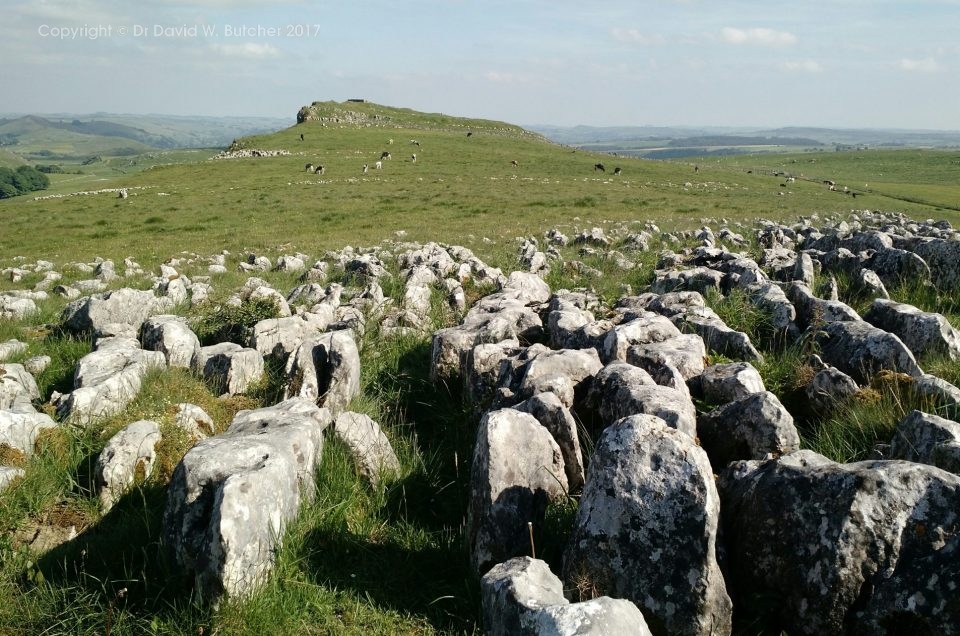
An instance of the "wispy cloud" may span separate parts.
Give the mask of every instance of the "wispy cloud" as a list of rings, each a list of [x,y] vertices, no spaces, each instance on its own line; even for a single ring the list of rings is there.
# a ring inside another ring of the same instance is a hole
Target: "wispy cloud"
[[[663,36],[656,34],[645,34],[634,28],[613,28],[611,32],[614,39],[621,42],[625,42],[634,43],[642,45],[659,45],[664,44],[666,40]]]
[[[896,67],[902,71],[922,73],[935,73],[943,70],[942,65],[935,59],[931,57],[920,59],[915,59],[903,58],[896,63]]]
[[[802,60],[798,61],[786,61],[778,64],[778,68],[782,71],[787,72],[812,73],[819,73],[823,71],[822,65],[818,62],[814,60]]]
[[[791,46],[797,43],[798,38],[792,33],[765,28],[742,29],[731,27],[724,27],[721,31],[720,38],[725,42],[737,45],[754,45],[779,47],[786,46]]]

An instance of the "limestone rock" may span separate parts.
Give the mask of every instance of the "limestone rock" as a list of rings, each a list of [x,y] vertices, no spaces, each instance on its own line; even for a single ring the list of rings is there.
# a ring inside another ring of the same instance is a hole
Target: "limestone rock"
[[[198,597],[204,603],[217,603],[223,596],[243,598],[250,595],[264,584],[272,569],[275,554],[286,525],[296,517],[302,504],[314,496],[313,475],[322,455],[323,431],[333,421],[328,410],[319,408],[309,400],[292,399],[271,407],[238,413],[226,432],[202,441],[188,451],[176,469],[168,489],[163,521],[163,537],[175,563],[193,577]]]
[[[567,486],[562,455],[560,449],[549,433],[532,415],[511,409],[487,412],[479,425],[471,469],[467,533],[472,568],[481,574],[496,564],[529,551],[530,543],[528,523],[532,523],[535,530],[539,530],[549,501],[564,496]]]
[[[263,356],[257,351],[231,342],[226,342],[202,347],[197,358],[197,365],[206,383],[219,395],[233,395],[246,393],[253,384],[261,380],[265,369]]]
[[[344,412],[337,415],[333,428],[334,435],[348,447],[363,477],[376,488],[382,476],[399,475],[400,463],[389,441],[377,423],[362,413]]]
[[[151,475],[156,458],[155,446],[161,439],[160,427],[156,422],[148,420],[139,420],[128,425],[109,440],[97,459],[94,471],[96,486],[103,511],[109,510],[138,479],[144,480]]]
[[[716,557],[719,500],[708,458],[690,436],[667,427],[661,419],[646,414],[621,419],[603,431],[591,460],[572,535],[564,558],[563,577],[567,587],[630,600],[642,610],[652,633],[659,636],[694,634],[731,634],[732,607]]]

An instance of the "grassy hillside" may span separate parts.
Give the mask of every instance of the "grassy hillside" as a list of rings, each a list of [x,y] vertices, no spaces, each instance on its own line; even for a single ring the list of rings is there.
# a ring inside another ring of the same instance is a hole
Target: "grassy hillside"
[[[273,134],[243,138],[239,147],[289,151],[287,156],[215,160],[198,157],[170,165],[146,162],[152,167],[124,177],[119,171],[143,169],[120,160],[94,165],[87,176],[56,175],[50,193],[66,195],[79,190],[128,187],[131,197],[120,201],[114,192],[35,201],[22,198],[0,203],[0,254],[71,260],[93,257],[164,259],[185,250],[197,252],[292,249],[312,253],[329,248],[376,243],[404,230],[411,239],[461,242],[484,251],[487,239],[497,242],[559,226],[567,230],[618,220],[654,221],[665,226],[698,226],[704,217],[747,221],[758,217],[792,219],[804,214],[846,212],[854,208],[897,210],[921,217],[939,215],[958,218],[947,206],[956,204],[955,152],[868,153],[863,160],[843,153],[801,154],[804,165],[783,157],[740,157],[726,161],[661,162],[574,151],[510,125],[362,104],[317,103],[311,114],[324,119],[304,122]],[[820,175],[851,184],[863,193],[856,199],[826,190]],[[782,188],[773,168],[789,170],[811,176]],[[384,150],[393,154],[380,171],[373,167]],[[306,163],[325,166],[322,176],[303,170]],[[606,173],[593,169],[597,161],[605,164]],[[35,233],[38,221],[51,231]]]

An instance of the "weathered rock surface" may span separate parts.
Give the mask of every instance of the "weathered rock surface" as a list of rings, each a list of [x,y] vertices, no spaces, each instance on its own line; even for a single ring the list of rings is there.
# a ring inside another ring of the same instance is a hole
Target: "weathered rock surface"
[[[225,342],[218,344],[202,347],[197,358],[197,366],[202,374],[205,382],[219,395],[233,395],[246,393],[252,385],[262,379],[265,368],[263,356],[257,351],[231,342]]]
[[[36,411],[28,400],[21,400],[5,408],[0,409],[0,445],[5,445],[26,455],[32,454],[38,437],[43,430],[55,428],[59,425],[47,414]]]
[[[910,350],[917,357],[928,355],[941,355],[956,361],[960,356],[960,334],[942,314],[925,312],[909,304],[877,298],[864,316],[864,320],[879,328],[896,335]]]
[[[143,348],[147,350],[163,352],[168,367],[195,368],[201,347],[199,340],[183,317],[172,315],[158,315],[149,317],[145,320],[140,330],[140,338]]]
[[[75,333],[92,332],[109,323],[125,323],[133,326],[138,331],[146,318],[155,313],[159,313],[173,304],[168,300],[157,296],[151,291],[143,291],[127,288],[112,291],[81,298],[68,304],[62,313],[61,320],[64,328]]]
[[[765,391],[765,386],[762,378],[756,368],[748,362],[737,362],[708,365],[701,374],[690,380],[691,392],[712,404],[723,404],[741,399],[753,394]]]
[[[74,375],[74,390],[57,402],[57,411],[61,418],[70,418],[82,424],[89,423],[92,419],[119,413],[139,394],[143,381],[147,374],[166,365],[164,354],[158,351],[146,351],[141,349],[138,340],[114,336],[100,341],[96,350],[80,359]]]
[[[564,597],[562,581],[551,572],[545,562],[528,557],[516,557],[493,567],[481,580],[484,624],[484,633],[490,636],[561,636],[611,636],[622,634],[645,636],[650,634],[642,614],[634,604],[626,600],[603,597],[572,604]]]
[[[27,403],[40,398],[39,389],[33,376],[21,364],[11,363],[0,364],[0,409],[9,409],[16,403],[26,401]]]
[[[471,562],[475,571],[482,573],[504,560],[527,553],[530,548],[529,522],[538,532],[549,501],[564,496],[567,490],[563,458],[560,449],[548,431],[532,415],[511,409],[488,412],[482,419],[478,429],[471,470],[467,533]]]
[[[829,323],[816,336],[821,348],[821,356],[825,362],[839,369],[861,384],[868,384],[873,375],[882,370],[886,370],[904,373],[913,376],[920,376],[922,372],[910,350],[894,335],[875,327],[864,321],[847,321]]]
[[[310,311],[285,317],[261,320],[254,325],[250,341],[250,347],[257,350],[263,357],[276,356],[284,360],[306,339],[323,333],[335,319],[335,306],[328,304],[320,304]]]
[[[697,434],[714,467],[720,470],[732,461],[746,459],[764,459],[769,455],[778,456],[797,451],[800,446],[800,439],[792,416],[773,393],[764,391],[751,394],[729,403],[699,417],[697,424]]]
[[[137,480],[146,480],[152,472],[156,457],[155,447],[161,438],[160,428],[156,422],[148,420],[139,420],[128,425],[112,437],[98,456],[94,470],[95,484],[103,511],[109,510]]]
[[[638,367],[622,362],[615,362],[606,366],[595,376],[593,387],[589,394],[590,405],[596,410],[604,424],[608,424],[627,416],[642,414],[654,415],[662,419],[670,426],[687,434],[693,439],[696,435],[696,409],[689,396],[674,388],[657,385],[649,373]]]
[[[288,359],[285,371],[287,382],[285,397],[304,397],[319,403],[330,410],[335,417],[345,410],[351,401],[360,392],[360,359],[356,343],[350,331],[343,330],[323,334],[306,339]]]
[[[776,460],[733,463],[722,475],[719,484],[723,502],[724,534],[732,576],[737,582],[737,603],[742,609],[768,613],[778,627],[794,635],[904,633],[898,629],[909,627],[909,633],[956,634],[960,631],[960,609],[955,591],[960,583],[960,537],[954,531],[960,499],[960,476],[912,462],[881,461],[838,464],[805,449]]]
[[[889,459],[901,459],[935,466],[956,474],[960,474],[960,424],[936,415],[914,410],[901,421],[895,432],[890,446]]]
[[[25,476],[25,471],[20,468],[5,466],[0,466],[0,493],[1,493],[12,485],[18,480]]]
[[[372,486],[377,487],[382,477],[396,476],[400,469],[400,463],[388,439],[378,424],[367,415],[350,412],[342,412],[336,418],[333,428],[334,436],[346,445],[354,459],[360,473]]]
[[[269,576],[284,528],[298,513],[302,503],[314,497],[313,473],[321,458],[324,429],[332,423],[331,414],[308,400],[295,398],[267,408],[240,412],[225,433],[202,441],[188,451],[176,469],[169,487],[163,522],[164,540],[175,562],[193,577],[198,597],[205,602],[216,602],[224,596],[245,597],[260,588]]]
[[[619,420],[604,431],[592,457],[573,532],[564,558],[563,577],[567,587],[630,600],[641,609],[652,633],[660,636],[691,634],[730,634],[733,609],[716,558],[719,500],[707,454],[687,435],[668,427],[657,417],[642,415]]]
[[[188,403],[181,403],[177,405],[177,412],[174,418],[174,424],[191,435],[194,440],[198,441],[216,433],[214,421],[200,406]]]
[[[564,405],[558,396],[551,392],[542,392],[511,408],[533,415],[550,433],[560,448],[563,457],[568,486],[571,493],[577,494],[582,491],[584,480],[584,466],[577,427],[577,423],[568,407]]]

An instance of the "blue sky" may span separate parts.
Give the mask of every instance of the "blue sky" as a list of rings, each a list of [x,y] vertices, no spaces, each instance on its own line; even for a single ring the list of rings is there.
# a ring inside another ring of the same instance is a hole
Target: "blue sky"
[[[768,3],[740,0],[604,0],[600,3],[560,0],[420,0],[312,2],[292,0],[7,0],[0,28],[0,112],[96,112],[294,116],[299,107],[315,100],[362,98],[390,105],[527,124],[586,125],[808,126],[960,130],[960,0],[850,0]],[[274,34],[257,34],[258,29],[276,29]]]

